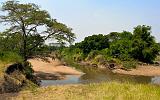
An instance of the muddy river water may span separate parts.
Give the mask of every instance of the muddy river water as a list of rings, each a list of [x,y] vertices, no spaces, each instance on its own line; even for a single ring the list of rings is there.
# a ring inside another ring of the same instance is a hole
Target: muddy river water
[[[159,85],[160,83],[160,76],[155,76],[151,77],[147,76],[139,76],[125,75],[112,73],[110,70],[102,69],[96,69],[87,67],[83,67],[83,68],[78,69],[86,74],[80,75],[66,75],[66,79],[64,80],[41,80],[41,86],[45,86],[58,85],[75,84],[84,84],[93,83],[106,82],[110,82],[114,81],[119,82],[130,82],[134,83],[149,84],[155,84]]]

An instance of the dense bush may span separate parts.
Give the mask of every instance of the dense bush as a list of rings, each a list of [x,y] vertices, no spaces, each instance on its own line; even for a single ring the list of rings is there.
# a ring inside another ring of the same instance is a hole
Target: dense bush
[[[98,34],[100,35],[95,35],[89,36],[84,39],[85,40],[81,42],[76,44],[76,47],[80,48],[83,52],[85,54],[91,53],[89,52],[92,50],[101,50],[109,47],[109,40],[107,36],[106,35]]]
[[[85,59],[86,61],[90,61],[97,64],[100,63],[106,62],[106,61],[110,63],[115,63],[123,65],[123,67],[128,68],[135,68],[137,64],[137,61],[141,61],[147,63],[151,63],[154,61],[160,50],[160,46],[159,44],[155,42],[155,40],[153,36],[151,36],[151,27],[143,25],[142,26],[138,26],[134,28],[133,34],[130,32],[124,31],[120,33],[118,32],[111,32],[110,34],[106,35],[101,35],[103,34],[89,36],[84,39],[85,40],[81,42],[76,44],[65,50],[66,53],[64,54],[69,55],[68,58],[75,59],[77,60],[75,61],[80,61]]]
[[[151,27],[143,25],[144,26],[139,26],[135,27],[133,34],[132,45],[132,57],[136,59],[144,62],[150,63],[154,62],[152,61],[155,60],[156,56],[159,52],[159,46],[155,41],[154,37],[152,36],[151,35]]]
[[[132,44],[132,41],[130,40],[118,40],[118,41],[111,43],[110,48],[109,49],[111,54],[109,54],[113,56],[112,57],[121,59],[122,60],[129,60],[131,57],[131,52],[132,48],[131,50],[132,46],[131,48]]]
[[[16,62],[21,62],[22,61],[22,57],[17,54],[18,53],[4,51],[0,51],[0,60],[6,62],[6,63],[9,62],[7,63]]]
[[[100,54],[98,50],[92,50],[88,55],[86,59],[88,61],[95,58],[98,54]]]

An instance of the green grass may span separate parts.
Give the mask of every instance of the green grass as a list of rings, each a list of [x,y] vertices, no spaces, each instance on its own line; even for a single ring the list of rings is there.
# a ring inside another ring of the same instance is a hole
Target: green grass
[[[0,61],[4,62],[5,63],[9,63],[22,62],[22,57],[17,54],[18,53],[11,52],[5,51],[7,52],[3,51],[4,52],[0,51]]]
[[[35,89],[31,91],[24,91],[20,93],[19,94],[17,97],[12,97],[13,100],[159,100],[160,96],[160,87],[158,86],[148,85],[140,84],[124,83],[120,83],[112,82],[110,83],[91,84],[85,85],[74,85],[58,86],[54,86],[41,88]]]

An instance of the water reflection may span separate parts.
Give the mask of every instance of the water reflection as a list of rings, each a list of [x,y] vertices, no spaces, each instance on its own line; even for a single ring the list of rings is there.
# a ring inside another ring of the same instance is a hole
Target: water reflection
[[[151,80],[151,84],[156,84],[160,85],[160,76],[156,76],[157,77],[153,77]]]
[[[152,83],[150,84],[160,84],[160,77],[154,77],[142,76],[138,76],[124,75],[112,73],[111,71],[104,69],[106,70],[100,70],[88,68],[82,69],[81,69],[85,74],[81,76],[69,75],[67,76],[66,80],[42,80],[41,85],[42,86],[57,85],[74,84],[84,84],[91,83],[108,82],[114,81],[121,82],[130,82],[135,83],[148,84]]]
[[[81,83],[84,83],[97,82],[95,83],[100,82],[109,82],[113,81],[124,82],[129,82],[140,83],[147,84],[145,83],[150,83],[151,81],[151,77],[141,76],[136,76],[126,75],[116,74],[106,70],[101,70],[100,73],[92,74],[93,73],[88,73],[84,75],[81,77],[80,77],[79,81],[80,79]]]

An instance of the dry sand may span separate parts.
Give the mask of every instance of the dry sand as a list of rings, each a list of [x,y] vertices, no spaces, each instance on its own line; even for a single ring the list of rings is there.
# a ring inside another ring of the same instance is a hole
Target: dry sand
[[[160,76],[160,66],[155,66],[147,65],[149,66],[145,65],[147,66],[139,66],[135,69],[131,69],[130,71],[126,71],[121,69],[116,69],[111,72],[123,74],[134,75],[150,76]]]
[[[64,77],[64,75],[82,75],[83,73],[71,67],[63,65],[59,60],[53,60],[50,58],[47,59],[47,61],[41,60],[43,59],[35,58],[34,59],[30,59],[28,60],[32,65],[35,72],[36,75],[37,73],[37,76],[41,76],[44,77],[48,79],[58,79],[56,78],[63,79]],[[149,66],[145,65],[147,66],[139,66],[135,69],[131,69],[130,71],[126,71],[121,69],[117,69],[111,71],[114,73],[125,74],[131,75],[135,75],[150,76],[160,76],[160,66],[155,66],[147,65]]]
[[[51,58],[47,58],[47,61],[42,60],[44,59],[37,58],[33,58],[35,59],[29,59],[28,61],[32,64],[33,68],[33,71],[34,69],[36,75],[39,76],[41,76],[41,78],[44,77],[46,79],[63,79],[64,77],[64,75],[82,75],[83,73],[79,71],[78,71],[75,69],[71,67],[63,65],[59,60],[52,60]]]

